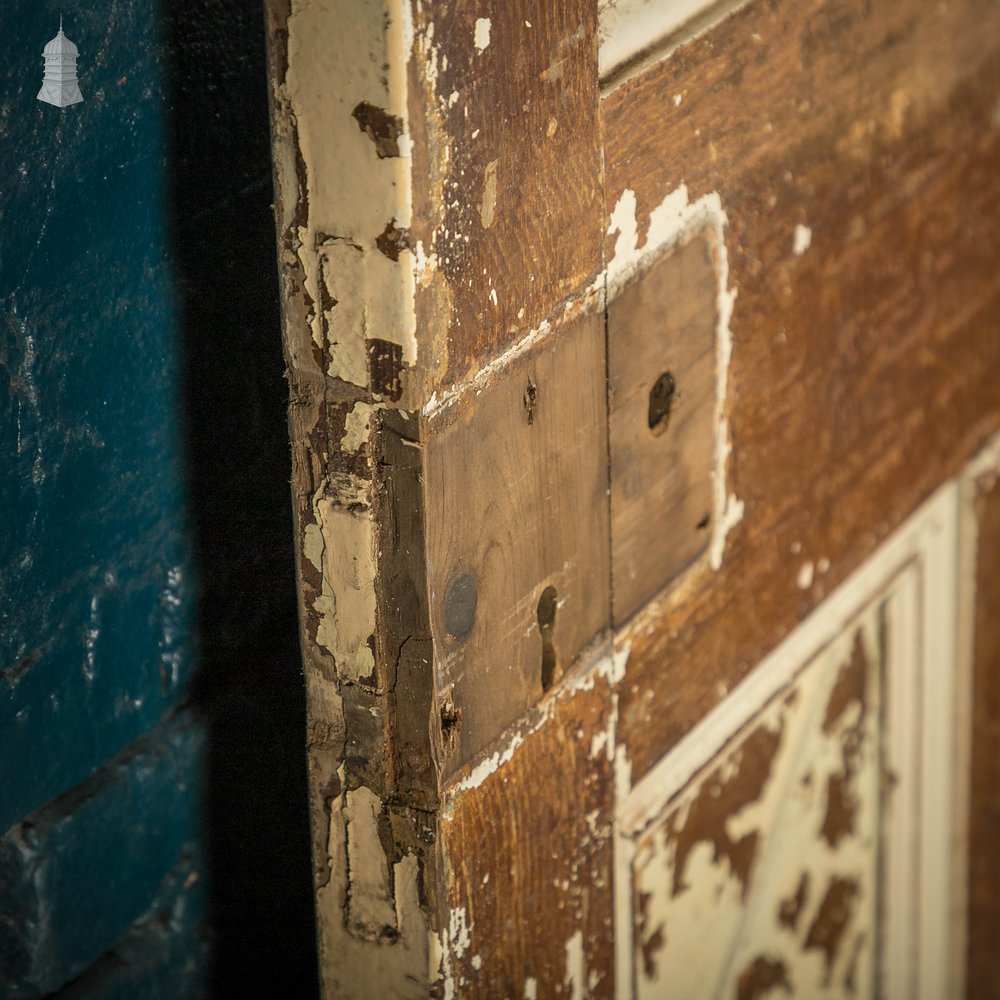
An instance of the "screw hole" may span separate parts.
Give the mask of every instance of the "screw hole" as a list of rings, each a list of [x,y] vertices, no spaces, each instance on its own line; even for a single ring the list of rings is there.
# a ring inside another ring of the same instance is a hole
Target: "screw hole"
[[[460,709],[455,707],[453,703],[449,701],[442,705],[440,710],[442,738],[446,749],[450,750],[455,746],[461,722],[462,713]]]
[[[673,405],[677,395],[675,379],[670,372],[665,372],[657,380],[650,391],[648,415],[648,422],[650,430],[656,435],[662,434],[667,428],[670,418]]]
[[[529,426],[533,423],[535,409],[537,397],[537,384],[529,377],[523,397],[523,401]]]
[[[542,592],[537,607],[537,619],[542,642],[541,682],[543,692],[547,692],[551,686],[555,677],[557,661],[553,638],[554,627],[557,608],[557,592],[554,586],[548,586]]]
[[[705,514],[700,521],[696,525],[697,530],[704,530],[708,528],[710,521],[710,514]]]

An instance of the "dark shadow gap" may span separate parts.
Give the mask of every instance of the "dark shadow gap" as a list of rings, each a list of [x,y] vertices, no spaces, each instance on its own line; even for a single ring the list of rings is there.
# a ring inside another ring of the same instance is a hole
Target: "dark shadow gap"
[[[305,758],[305,700],[297,631],[286,382],[280,337],[279,294],[274,231],[263,12],[260,4],[226,0],[167,1],[164,9],[171,234],[182,330],[184,431],[195,556],[200,584],[198,626],[200,669],[193,697],[208,726],[206,841],[213,955],[212,996],[260,996],[280,983],[282,995],[306,998],[318,993]]]

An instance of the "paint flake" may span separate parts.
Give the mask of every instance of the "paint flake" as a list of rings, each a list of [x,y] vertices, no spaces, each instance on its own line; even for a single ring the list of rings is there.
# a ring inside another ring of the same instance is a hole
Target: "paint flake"
[[[477,18],[474,31],[474,43],[477,50],[481,52],[487,48],[490,43],[491,21],[489,18]]]
[[[796,256],[802,256],[811,245],[812,235],[811,229],[807,226],[798,223],[795,227],[793,235],[793,254]]]

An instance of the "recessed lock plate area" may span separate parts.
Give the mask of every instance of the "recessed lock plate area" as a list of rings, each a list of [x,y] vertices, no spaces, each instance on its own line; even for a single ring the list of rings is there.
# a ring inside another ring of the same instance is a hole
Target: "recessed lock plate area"
[[[624,623],[707,549],[712,530],[718,304],[717,277],[711,231],[704,228],[670,249],[632,279],[609,302],[607,309],[613,616],[615,626]]]
[[[422,429],[427,571],[437,696],[447,722],[444,771],[453,774],[540,700],[597,636],[626,621],[706,549],[712,529],[716,364],[717,286],[711,233],[699,231],[661,255],[622,287],[602,313],[587,314],[548,334],[512,362],[425,418]]]
[[[550,334],[483,385],[475,387],[429,419],[425,429],[424,485],[430,610],[439,698],[462,714],[450,741],[446,770],[455,771],[542,698],[594,637],[608,628],[610,620],[606,374],[603,315],[582,316]]]

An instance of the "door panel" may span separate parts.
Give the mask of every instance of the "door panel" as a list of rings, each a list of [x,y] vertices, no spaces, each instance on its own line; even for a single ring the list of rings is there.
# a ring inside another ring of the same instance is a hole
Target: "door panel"
[[[958,486],[952,484],[930,501],[624,796],[620,795],[617,859],[619,995],[653,996],[678,988],[683,996],[754,996],[777,986],[801,996],[876,995],[907,997],[957,995],[955,958],[950,947],[955,835],[964,806],[956,792],[956,763],[966,734],[957,729],[954,698],[961,677],[941,666],[967,664],[957,644],[955,613],[958,589]]]
[[[320,935],[327,995],[504,997],[662,996],[690,976],[705,995],[759,995],[786,982],[797,991],[944,995],[961,982],[960,862],[948,846],[963,822],[954,713],[967,689],[955,640],[957,475],[999,424],[1000,130],[995,129],[1000,9],[986,0],[869,5],[856,0],[749,0],[665,30],[648,21],[650,47],[601,77],[598,8],[608,32],[615,4],[375,0],[338,11],[269,0],[279,233],[285,278],[285,340],[292,384],[304,658],[311,694],[310,738]]]

